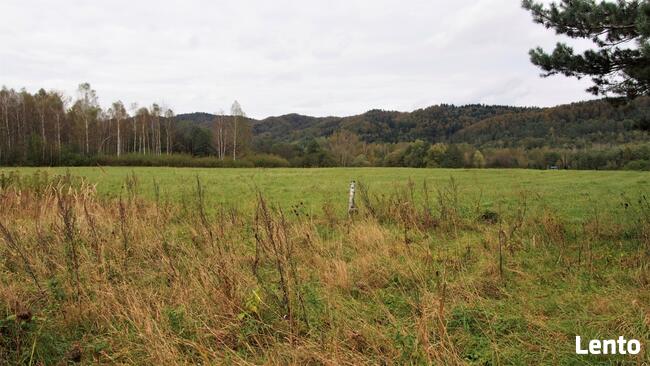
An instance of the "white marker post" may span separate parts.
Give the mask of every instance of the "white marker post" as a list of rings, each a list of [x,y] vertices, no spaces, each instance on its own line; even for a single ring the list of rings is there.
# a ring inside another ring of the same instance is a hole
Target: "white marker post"
[[[354,203],[355,193],[355,182],[354,180],[350,182],[349,192],[348,213],[351,216],[356,210],[355,201]]]

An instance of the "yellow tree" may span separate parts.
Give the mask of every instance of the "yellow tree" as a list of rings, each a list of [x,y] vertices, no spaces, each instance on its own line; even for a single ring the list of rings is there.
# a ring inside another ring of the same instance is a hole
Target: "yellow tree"
[[[347,130],[338,130],[327,139],[327,145],[329,149],[336,158],[340,166],[348,166],[357,155],[357,153],[360,149],[360,141],[357,135]]]

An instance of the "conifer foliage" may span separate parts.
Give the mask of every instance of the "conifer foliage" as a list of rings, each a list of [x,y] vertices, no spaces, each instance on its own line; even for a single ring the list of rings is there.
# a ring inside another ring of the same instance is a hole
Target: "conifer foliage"
[[[596,95],[617,95],[628,99],[650,94],[650,2],[646,0],[625,0],[609,1],[583,0],[562,0],[558,3],[554,2],[547,6],[532,0],[523,0],[522,6],[531,12],[535,22],[554,30],[557,34],[579,39],[591,40],[596,48],[587,50],[580,54],[574,52],[573,48],[564,43],[558,43],[550,54],[538,47],[530,51],[531,62],[543,70],[542,77],[557,74],[578,78],[590,77],[594,84],[586,90]]]

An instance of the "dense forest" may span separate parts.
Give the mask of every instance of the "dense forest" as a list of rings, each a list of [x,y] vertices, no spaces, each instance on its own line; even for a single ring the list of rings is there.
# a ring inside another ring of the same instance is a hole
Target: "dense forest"
[[[247,118],[240,104],[234,101],[229,114],[196,113],[175,115],[171,108],[154,103],[150,106],[126,105],[118,100],[105,109],[100,107],[96,93],[88,83],[79,85],[77,97],[73,99],[55,91],[40,90],[34,94],[5,88],[0,89],[0,164],[5,165],[162,165],[183,166],[297,166],[301,167],[334,166],[483,167],[495,167],[597,169],[650,169],[650,97],[640,97],[623,104],[615,104],[603,99],[548,108],[528,108],[504,106],[472,105],[457,106],[444,104],[408,112],[374,110],[350,117],[314,117],[292,114],[258,120]]]

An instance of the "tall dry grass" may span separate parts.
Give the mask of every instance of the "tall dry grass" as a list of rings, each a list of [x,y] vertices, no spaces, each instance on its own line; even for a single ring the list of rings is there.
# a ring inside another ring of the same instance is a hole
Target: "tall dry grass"
[[[456,181],[436,189],[411,183],[388,195],[377,195],[361,184],[359,212],[351,218],[326,206],[323,215],[315,217],[285,210],[259,194],[254,212],[241,212],[231,206],[206,207],[203,187],[197,177],[194,193],[182,207],[165,201],[163,196],[151,201],[140,198],[138,177],[128,176],[121,199],[98,198],[93,186],[70,175],[49,177],[38,174],[31,178],[2,176],[0,199],[0,319],[0,364],[62,364],[70,362],[121,364],[462,364],[470,361],[469,334],[453,325],[468,315],[458,311],[494,301],[510,301],[513,284],[525,284],[535,276],[518,258],[523,251],[549,250],[558,271],[596,261],[599,253],[585,254],[585,242],[572,240],[561,217],[553,213],[529,214],[524,204],[512,214],[472,210],[478,203],[463,204]],[[634,216],[636,226],[619,229],[593,220],[584,224],[584,237],[593,243],[606,237],[632,235],[640,241],[637,260],[623,265],[634,266],[639,287],[647,286],[649,209],[641,204]],[[530,327],[549,336],[535,325],[543,321],[533,316]],[[500,341],[486,329],[485,334],[495,344]],[[416,200],[415,189],[425,198]]]

